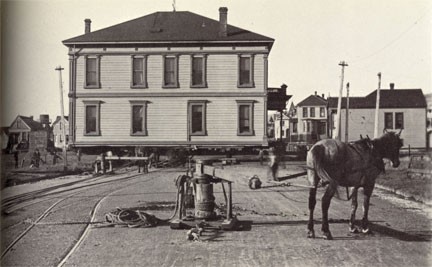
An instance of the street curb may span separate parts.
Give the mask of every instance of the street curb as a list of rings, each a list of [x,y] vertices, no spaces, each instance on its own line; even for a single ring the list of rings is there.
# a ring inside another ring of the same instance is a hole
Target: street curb
[[[393,188],[376,183],[375,187],[382,190],[388,191],[397,195],[400,196],[405,197],[403,198],[411,200],[425,204],[429,206],[432,206],[432,202],[431,200],[427,200],[420,196],[416,196],[416,195],[410,193],[403,190]]]

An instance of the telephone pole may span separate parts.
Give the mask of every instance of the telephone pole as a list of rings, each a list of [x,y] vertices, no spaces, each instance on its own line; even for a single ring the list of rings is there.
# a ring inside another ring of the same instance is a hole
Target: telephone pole
[[[60,126],[62,122],[63,124],[63,128],[62,126],[63,134],[63,153],[64,171],[68,170],[67,169],[67,158],[66,139],[66,125],[64,116],[64,112],[63,93],[62,74],[62,70],[64,70],[65,69],[60,66],[60,65],[54,70],[59,71],[59,83],[60,95],[61,115],[61,119]]]
[[[374,138],[378,138],[379,132],[378,134],[379,116],[379,110],[380,96],[381,78],[381,72],[380,72],[377,74],[378,78],[378,86],[376,100],[375,118],[374,125]]]
[[[348,143],[348,137],[349,115],[349,85],[350,87],[349,81],[346,85],[347,94],[346,99],[346,110],[345,127],[345,143]]]
[[[349,65],[344,61],[342,61],[338,64],[342,67],[341,74],[341,84],[339,93],[337,110],[336,119],[336,126],[335,133],[336,133],[334,137],[336,139],[341,140],[341,104],[343,88],[344,76],[344,68]]]

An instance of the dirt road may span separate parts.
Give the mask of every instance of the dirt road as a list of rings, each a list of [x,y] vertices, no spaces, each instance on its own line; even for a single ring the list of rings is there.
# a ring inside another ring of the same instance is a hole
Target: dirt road
[[[133,175],[126,173],[110,176],[59,179],[27,185],[12,187],[6,192],[9,214],[2,216],[2,266],[52,266],[61,263],[65,266],[305,266],[431,266],[431,217],[430,208],[377,191],[371,200],[370,216],[372,235],[349,234],[347,220],[350,210],[350,202],[334,199],[330,208],[330,228],[335,240],[327,241],[320,238],[306,239],[306,226],[308,217],[307,200],[307,189],[293,186],[251,190],[247,184],[249,176],[256,175],[265,180],[267,170],[254,163],[224,167],[225,176],[234,181],[233,190],[234,212],[244,227],[242,231],[229,231],[209,230],[204,232],[200,242],[186,241],[186,230],[171,230],[167,224],[151,228],[99,227],[84,222],[104,220],[104,214],[118,207],[131,208],[151,205],[161,207],[148,211],[160,218],[168,218],[174,206],[176,189],[173,181],[184,170],[168,169],[154,171],[148,174]],[[319,201],[315,214],[316,222],[315,229],[318,235],[320,228],[321,210]],[[220,186],[215,185],[216,204],[224,203],[224,198]],[[299,172],[294,166],[281,170],[281,175]],[[306,184],[304,176],[289,181],[296,185]],[[9,245],[26,229],[33,226],[27,233],[8,249]],[[362,213],[360,208],[357,217],[361,218]],[[3,205],[6,200],[3,193]],[[13,199],[18,194],[21,198]],[[344,191],[340,190],[342,199]],[[317,197],[323,194],[320,190]]]

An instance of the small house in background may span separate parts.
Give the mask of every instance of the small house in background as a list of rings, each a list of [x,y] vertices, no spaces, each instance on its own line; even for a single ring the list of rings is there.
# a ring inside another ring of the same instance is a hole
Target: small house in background
[[[2,151],[8,151],[10,149],[9,138],[9,130],[8,132],[9,127],[0,127],[1,135],[0,134],[1,142],[2,148],[1,146]]]
[[[66,138],[66,145],[68,144],[69,138],[69,127],[68,116],[64,116],[64,121],[61,120],[61,116],[57,116],[56,120],[52,123],[52,131],[53,137],[54,147],[59,148],[63,148],[64,144],[63,131],[63,127],[65,127],[65,131],[66,135],[65,140]]]
[[[288,117],[286,112],[283,112],[282,115],[282,122],[281,119],[281,113],[275,113],[274,116],[274,130],[274,136],[276,140],[281,140],[279,139],[285,140],[288,138],[289,134],[289,122],[290,118]]]
[[[378,129],[381,134],[383,130],[400,132],[402,130],[401,135],[405,148],[426,148],[426,100],[421,89],[395,89],[392,82],[389,89],[380,89],[380,95]],[[348,141],[358,140],[362,134],[365,138],[366,134],[372,138],[374,134],[374,123],[377,89],[365,97],[349,97],[349,104],[348,133]],[[338,97],[329,98],[328,111],[330,115],[329,120],[330,128],[329,126],[330,135],[334,137],[335,122]],[[341,103],[341,140],[345,141],[346,126],[345,128],[347,99],[344,96]]]
[[[319,140],[328,138],[327,125],[327,101],[324,96],[325,95],[319,96],[316,91],[315,94],[308,97],[299,103],[297,106],[296,116],[291,120],[292,128],[292,132],[290,138],[289,137],[290,142],[296,142],[301,143],[312,144]]]
[[[9,132],[9,137],[11,146],[18,144],[18,150],[30,151],[36,149],[45,149],[49,147],[50,124],[48,115],[40,115],[40,122],[34,120],[32,115],[29,117],[18,115],[14,121],[11,124],[8,130]]]

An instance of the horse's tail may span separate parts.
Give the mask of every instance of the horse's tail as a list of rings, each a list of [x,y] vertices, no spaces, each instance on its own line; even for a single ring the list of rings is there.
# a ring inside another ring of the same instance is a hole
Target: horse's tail
[[[325,156],[325,147],[319,144],[314,146],[307,152],[307,162],[306,160],[307,167],[308,179],[311,185],[317,186],[319,181],[322,180],[322,183],[327,183],[333,181],[333,180],[324,168],[323,164],[323,160]]]

